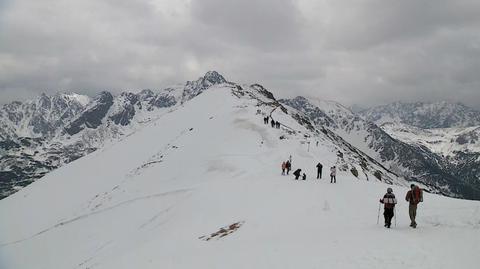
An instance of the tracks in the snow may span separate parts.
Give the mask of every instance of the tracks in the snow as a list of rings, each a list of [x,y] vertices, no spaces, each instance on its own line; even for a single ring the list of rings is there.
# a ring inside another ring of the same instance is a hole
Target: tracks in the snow
[[[99,210],[89,213],[78,216],[58,223],[54,225],[44,229],[32,235],[25,238],[9,242],[4,243],[0,243],[0,248],[11,245],[23,242],[34,238],[57,228],[63,227],[70,224],[80,220],[112,210],[125,205],[133,203],[139,201],[148,199],[152,199],[162,197],[173,194],[185,193],[190,191],[193,189],[180,189],[178,190],[172,191],[154,194],[149,195],[135,198],[121,202],[115,205]],[[153,221],[156,217],[155,215]],[[170,208],[165,209],[169,210]]]

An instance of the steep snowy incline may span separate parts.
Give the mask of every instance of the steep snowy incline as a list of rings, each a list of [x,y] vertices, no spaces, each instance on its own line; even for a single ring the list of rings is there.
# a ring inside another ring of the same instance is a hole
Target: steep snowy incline
[[[389,231],[377,224],[378,200],[388,185],[358,179],[349,171],[338,171],[338,184],[331,184],[326,180],[328,167],[342,161],[338,155],[339,147],[320,132],[318,146],[304,142],[315,133],[303,126],[289,114],[285,114],[272,99],[261,96],[261,89],[251,88],[243,90],[238,86],[214,86],[175,111],[164,115],[121,141],[66,165],[0,202],[0,268],[48,269],[53,268],[111,268],[406,268],[449,268],[454,267],[474,268],[477,263],[476,254],[480,249],[480,203],[425,194],[425,203],[419,207],[418,230],[408,229],[407,204],[402,200],[406,189],[394,185],[399,201],[397,227]],[[293,168],[304,168],[308,181],[294,181],[291,176],[280,176],[280,165],[290,154],[293,158]],[[263,114],[270,114],[283,125],[280,130],[263,124]],[[324,163],[324,180],[313,180],[317,161]]]

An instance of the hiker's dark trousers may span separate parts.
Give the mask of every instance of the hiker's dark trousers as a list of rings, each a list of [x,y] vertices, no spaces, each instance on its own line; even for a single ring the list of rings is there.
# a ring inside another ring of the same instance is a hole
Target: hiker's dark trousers
[[[390,227],[392,218],[394,217],[394,208],[385,208],[384,210],[385,226],[386,226]]]
[[[415,218],[416,220],[417,205],[413,204],[410,204],[409,207],[409,214],[411,222],[411,226],[416,226],[416,223],[417,225]]]
[[[317,179],[321,179],[322,177],[322,171],[323,170],[319,169],[317,171]]]

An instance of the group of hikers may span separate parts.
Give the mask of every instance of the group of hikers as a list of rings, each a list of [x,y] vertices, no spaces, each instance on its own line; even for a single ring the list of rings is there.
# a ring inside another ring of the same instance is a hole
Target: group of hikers
[[[268,116],[266,117],[264,117],[264,124],[268,125],[269,123],[270,122],[272,128],[275,128],[280,129],[280,122],[273,120],[273,117],[271,120],[269,119],[270,117]]]
[[[417,227],[416,219],[417,211],[417,205],[421,202],[423,202],[423,192],[421,188],[415,184],[411,184],[411,188],[407,193],[405,199],[409,204],[409,215],[411,223],[410,222],[410,227],[415,228]],[[394,211],[397,201],[393,193],[393,189],[389,187],[386,194],[380,199],[380,203],[384,204],[384,216],[385,222],[384,226],[387,228],[390,228],[392,219],[394,216]]]
[[[288,160],[283,162],[281,166],[282,170],[282,175],[288,175],[291,169],[291,161],[290,159]],[[306,174],[304,173],[302,174],[302,169],[296,169],[293,173],[294,177],[295,175],[295,180],[297,180],[302,176],[302,180],[306,180]],[[336,170],[336,166],[332,166],[330,169],[330,176],[331,182],[329,183],[336,183],[336,175],[337,171]],[[322,172],[323,166],[320,162],[316,165],[317,171],[317,179],[321,179],[322,177]]]
[[[409,227],[416,228],[417,224],[415,218],[416,220],[417,207],[418,203],[423,202],[423,192],[421,188],[415,184],[411,184],[411,190],[408,191],[405,198],[408,203],[409,201],[409,215],[411,222]],[[391,228],[392,220],[395,214],[395,205],[398,203],[393,193],[393,189],[389,187],[386,194],[378,201],[382,204],[384,204],[384,213],[383,213],[385,221],[384,227]],[[291,155],[290,158],[282,163],[281,167],[282,169],[282,175],[289,175],[289,173],[292,169]],[[292,173],[297,181],[302,175],[302,180],[306,180],[306,174],[302,173],[302,169],[297,169]],[[330,183],[336,183],[336,166],[332,166],[330,169]],[[317,171],[317,179],[322,179],[322,172],[323,166],[320,162],[316,165]],[[380,213],[380,206],[379,211]]]

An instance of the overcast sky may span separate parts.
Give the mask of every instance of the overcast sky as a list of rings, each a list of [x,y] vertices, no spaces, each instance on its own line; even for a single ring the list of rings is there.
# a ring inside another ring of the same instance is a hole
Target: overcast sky
[[[216,70],[231,81],[245,83],[260,83],[281,97],[308,95],[341,102],[347,105],[355,104],[368,105],[399,101],[459,101],[480,109],[480,0],[474,0],[238,0],[0,0],[0,103],[32,96],[41,92],[74,91],[91,95],[101,90],[155,89],[197,78],[209,70]]]

